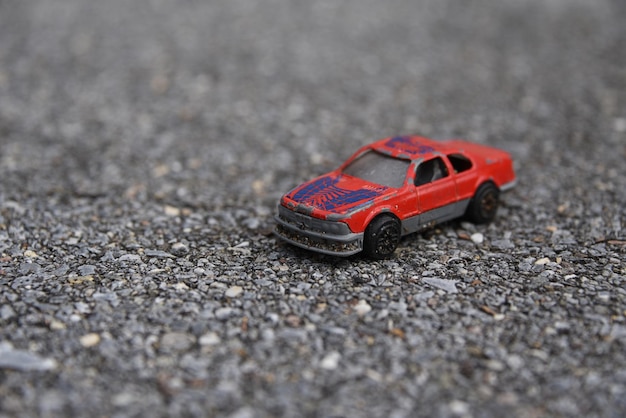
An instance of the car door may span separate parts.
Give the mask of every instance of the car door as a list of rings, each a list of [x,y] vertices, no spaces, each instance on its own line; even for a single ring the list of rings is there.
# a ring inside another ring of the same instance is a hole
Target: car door
[[[449,219],[454,211],[454,204],[457,200],[456,186],[454,177],[450,175],[449,170],[441,157],[436,157],[429,160],[424,161],[416,168],[415,184],[420,212],[420,224],[436,223],[444,219]]]

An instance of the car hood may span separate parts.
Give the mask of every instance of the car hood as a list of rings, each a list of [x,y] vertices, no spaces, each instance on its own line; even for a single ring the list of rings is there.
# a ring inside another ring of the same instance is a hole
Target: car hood
[[[299,186],[283,196],[281,201],[282,205],[296,211],[323,218],[333,215],[346,215],[371,205],[377,199],[396,190],[389,187],[371,183],[361,179],[342,174],[337,175],[327,175],[314,179]]]

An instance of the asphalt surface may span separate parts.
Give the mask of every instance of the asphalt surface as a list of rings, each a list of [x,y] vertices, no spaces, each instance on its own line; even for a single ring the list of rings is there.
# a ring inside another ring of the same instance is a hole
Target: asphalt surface
[[[626,6],[620,0],[324,1],[41,0],[0,2],[0,416],[230,416],[239,418],[284,416],[619,417],[626,415]],[[314,254],[277,242],[271,234],[275,204],[281,194],[302,181],[332,169],[363,144],[386,136],[415,133],[436,138],[463,138],[505,149],[514,155],[519,181],[516,189],[505,195],[496,221],[483,227],[457,221],[403,239],[394,259],[374,262],[358,257],[340,259]],[[468,239],[481,233],[482,243]]]

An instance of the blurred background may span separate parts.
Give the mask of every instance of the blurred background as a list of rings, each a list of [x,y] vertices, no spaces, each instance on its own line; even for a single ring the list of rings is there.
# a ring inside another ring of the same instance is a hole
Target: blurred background
[[[186,200],[209,207],[229,198],[241,202],[283,189],[338,164],[358,146],[385,136],[416,133],[437,138],[460,137],[501,147],[513,152],[522,169],[534,172],[535,179],[521,184],[531,194],[536,186],[562,190],[564,183],[545,185],[539,168],[550,166],[572,171],[563,180],[588,185],[595,167],[585,166],[583,156],[602,154],[597,163],[614,166],[624,157],[625,49],[624,7],[620,1],[543,0],[467,1],[286,1],[178,1],[158,0],[88,2],[77,0],[47,0],[26,2],[0,1],[0,119],[3,167],[20,187],[35,194],[56,191],[63,193],[128,194]],[[241,197],[230,196],[234,186]]]

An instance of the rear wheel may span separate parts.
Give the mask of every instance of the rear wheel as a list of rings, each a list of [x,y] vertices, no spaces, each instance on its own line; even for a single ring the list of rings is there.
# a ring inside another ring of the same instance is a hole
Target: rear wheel
[[[373,220],[366,229],[364,239],[364,246],[363,250],[366,255],[374,259],[384,259],[390,257],[397,247],[400,240],[401,231],[399,221],[394,217],[387,215],[381,215]]]
[[[499,194],[498,188],[493,183],[489,182],[481,185],[476,192],[469,205],[467,211],[467,216],[472,222],[480,224],[489,222],[493,220],[496,214],[498,208]]]

